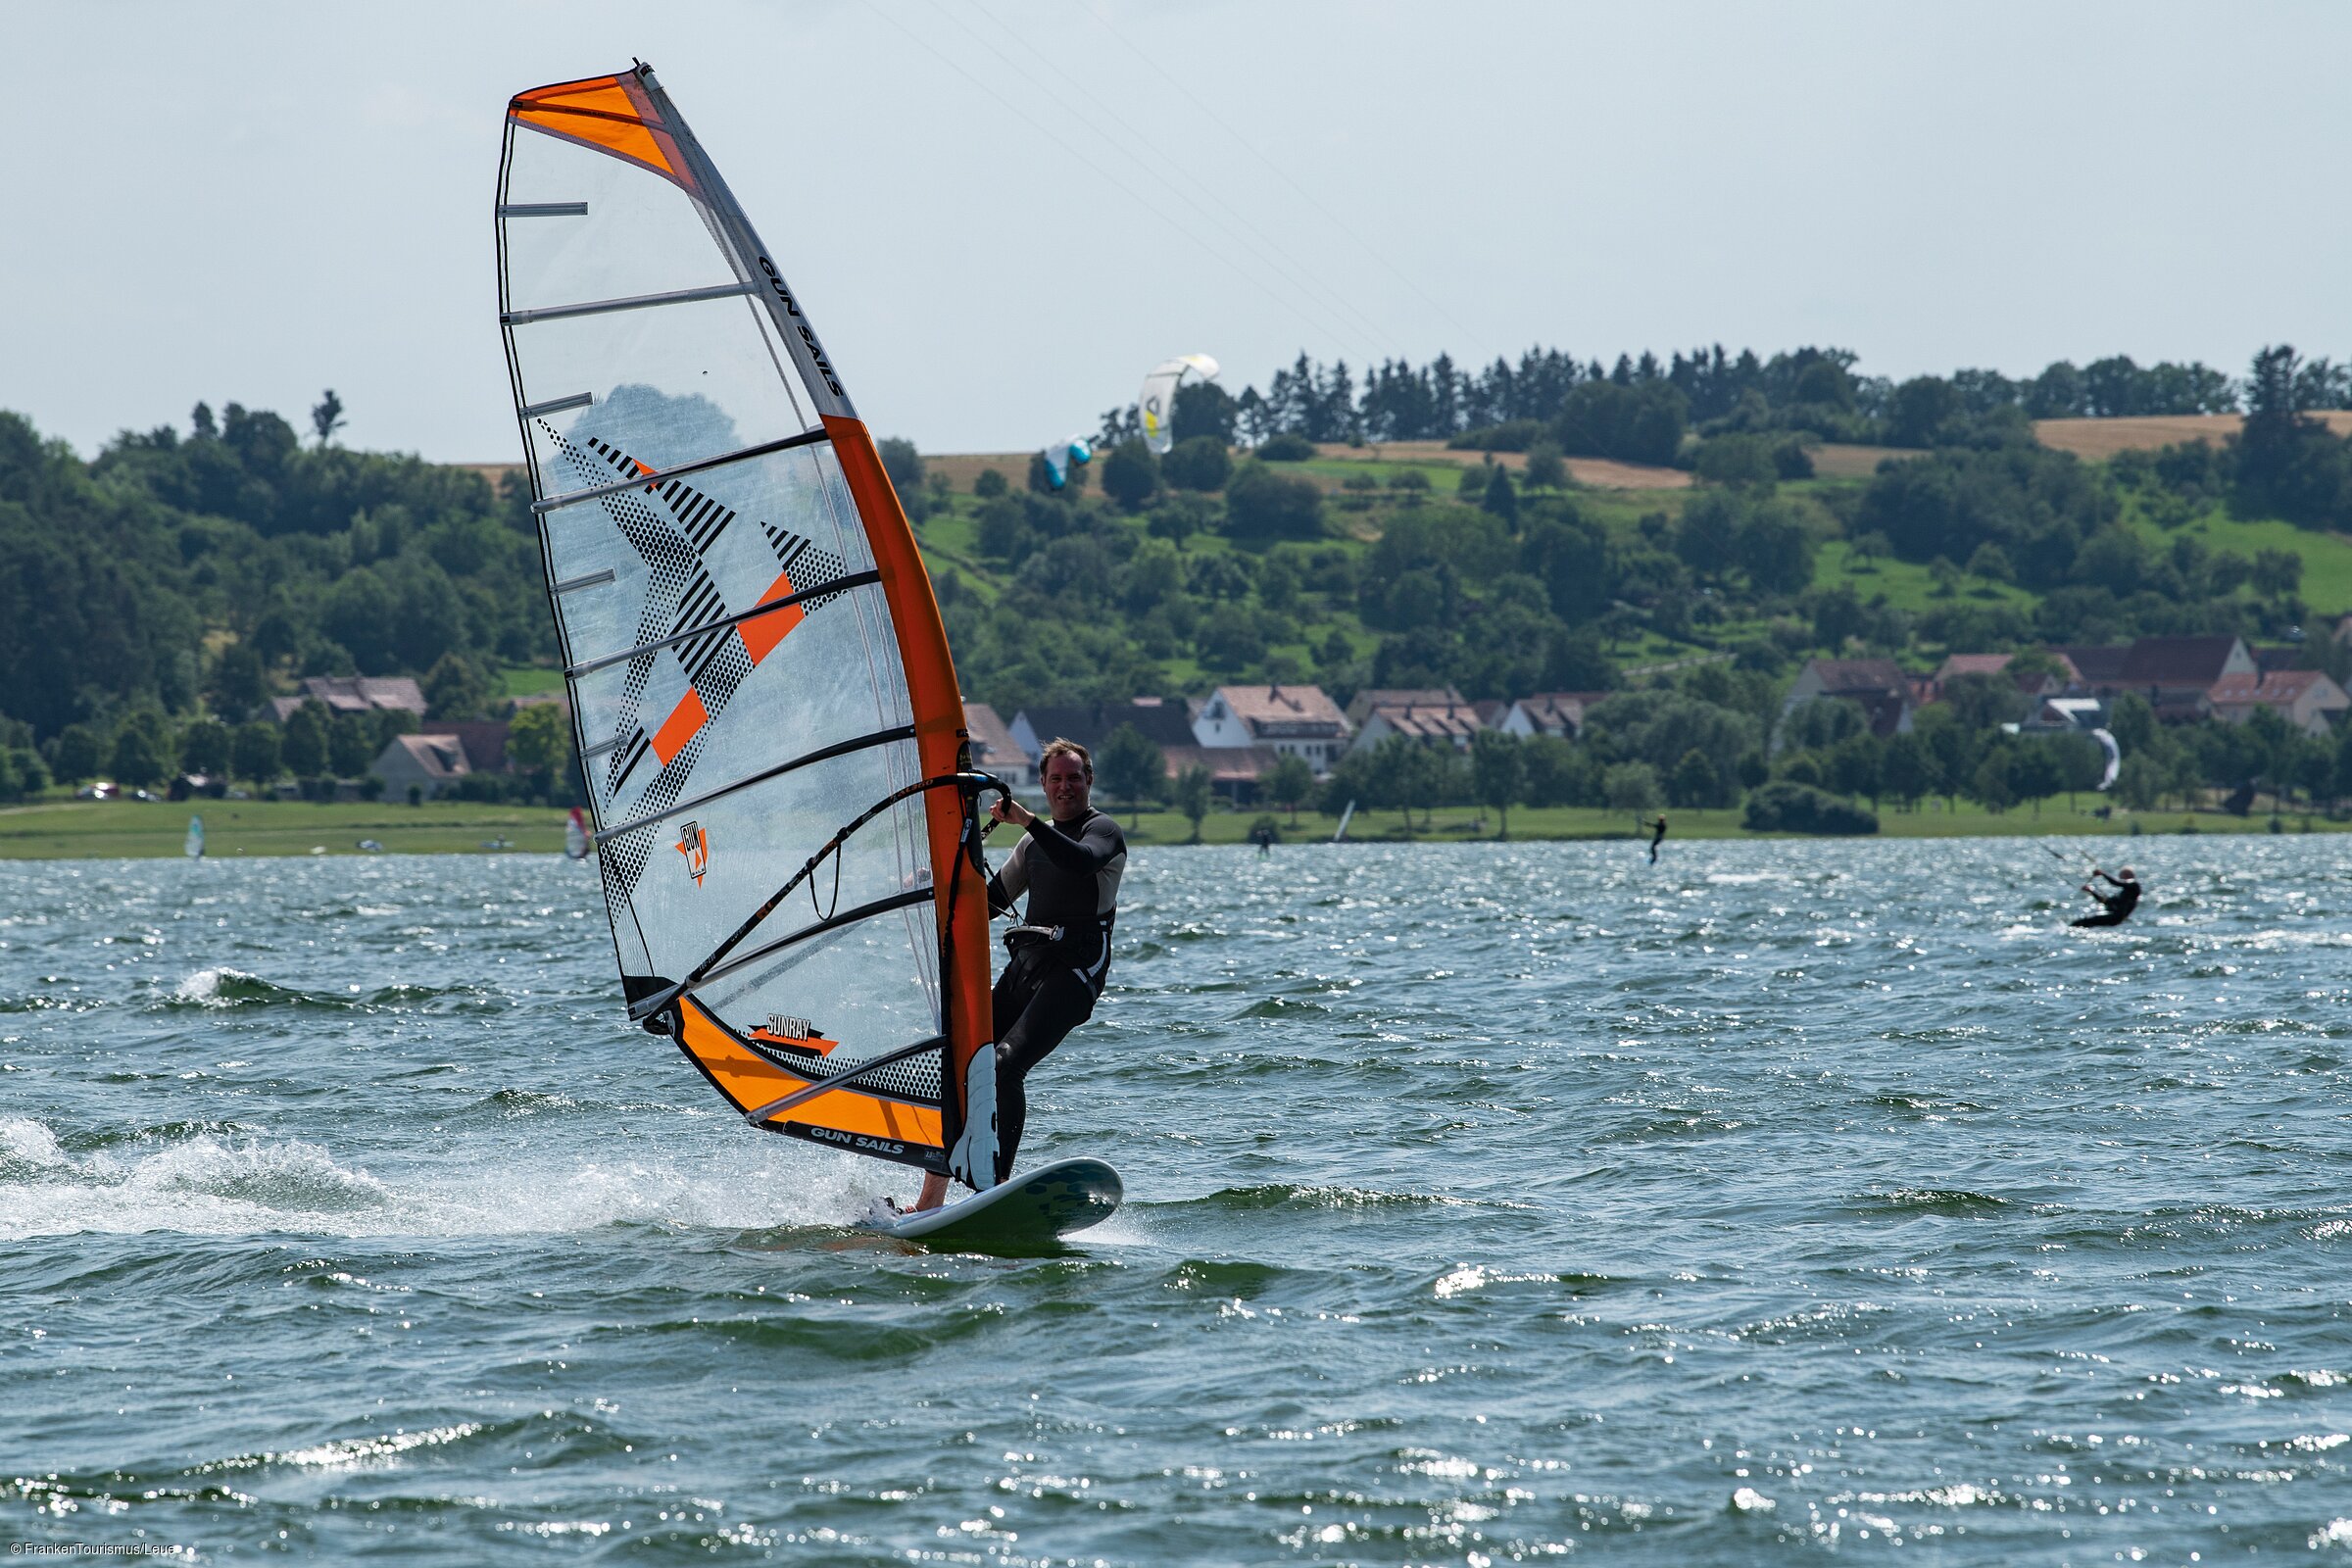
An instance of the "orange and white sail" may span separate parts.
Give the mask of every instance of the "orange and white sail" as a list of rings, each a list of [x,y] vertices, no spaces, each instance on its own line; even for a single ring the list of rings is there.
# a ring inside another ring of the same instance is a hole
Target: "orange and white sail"
[[[674,1039],[721,1094],[758,1126],[988,1185],[995,1165],[987,913],[977,801],[996,782],[971,771],[957,681],[925,566],[871,439],[798,297],[648,67],[532,89],[510,101],[497,209],[501,318],[623,990],[635,1018]]]

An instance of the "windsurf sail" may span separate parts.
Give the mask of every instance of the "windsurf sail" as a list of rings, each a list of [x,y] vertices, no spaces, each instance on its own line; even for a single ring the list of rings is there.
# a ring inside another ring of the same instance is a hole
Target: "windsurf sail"
[[[1172,420],[1175,395],[1188,374],[1205,380],[1216,378],[1220,368],[1215,360],[1201,353],[1176,357],[1158,365],[1146,377],[1139,395],[1138,406],[1148,447],[1155,454],[1166,455],[1174,444]]]
[[[183,844],[183,854],[191,859],[203,857],[205,845],[205,832],[201,814],[191,815]]]
[[[990,1186],[997,1178],[985,872],[979,856],[979,798],[1003,784],[972,769],[956,677],[924,563],[876,450],[800,299],[648,66],[532,89],[510,100],[497,203],[501,318],[607,907],[630,1016],[672,1041],[755,1126]]]
[[[574,807],[570,810],[565,827],[564,854],[567,858],[577,860],[586,858],[591,849],[591,833],[581,808]]]

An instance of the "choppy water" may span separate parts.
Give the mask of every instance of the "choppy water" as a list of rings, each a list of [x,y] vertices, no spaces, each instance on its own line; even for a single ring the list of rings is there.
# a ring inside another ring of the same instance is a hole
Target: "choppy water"
[[[1562,1556],[1642,1563],[2352,1560],[2351,840],[2141,840],[2150,900],[2121,933],[2060,931],[2066,878],[2024,843],[1673,844],[1654,872],[1626,845],[1153,852],[1136,858],[1113,995],[1034,1082],[1031,1157],[1103,1152],[1128,1175],[1130,1205],[1066,1257],[1021,1261],[923,1253],[843,1228],[897,1173],[742,1128],[665,1043],[621,1028],[591,879],[576,866],[520,858],[0,866],[0,1537],[449,1561],[1499,1564]]]

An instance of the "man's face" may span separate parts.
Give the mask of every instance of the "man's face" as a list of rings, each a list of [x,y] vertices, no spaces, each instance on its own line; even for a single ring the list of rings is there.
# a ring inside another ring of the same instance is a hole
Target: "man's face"
[[[1052,814],[1056,821],[1073,818],[1087,810],[1092,784],[1079,759],[1067,754],[1058,754],[1048,760],[1042,783]]]

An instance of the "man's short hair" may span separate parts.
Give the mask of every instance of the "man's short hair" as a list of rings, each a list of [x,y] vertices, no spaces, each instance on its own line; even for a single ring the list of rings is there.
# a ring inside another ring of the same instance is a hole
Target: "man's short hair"
[[[1069,739],[1058,737],[1044,745],[1039,760],[1039,777],[1042,782],[1052,760],[1058,756],[1073,756],[1079,760],[1090,783],[1094,780],[1094,770],[1089,751],[1084,745]]]

